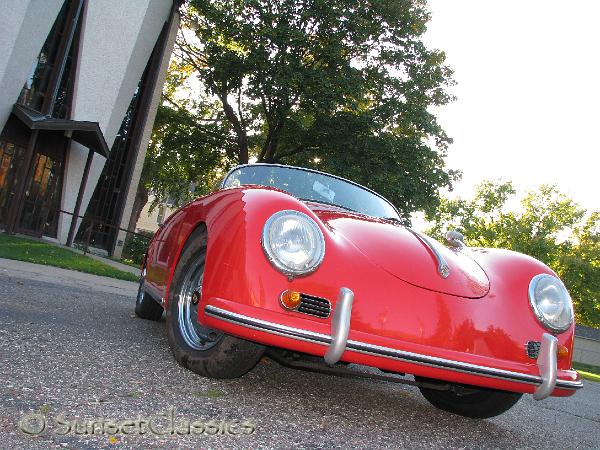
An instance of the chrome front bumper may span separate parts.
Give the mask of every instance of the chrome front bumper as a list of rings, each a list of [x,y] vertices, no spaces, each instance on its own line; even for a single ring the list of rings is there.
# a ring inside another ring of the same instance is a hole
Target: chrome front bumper
[[[324,334],[280,324],[236,313],[210,305],[205,306],[204,312],[207,316],[252,329],[297,340],[306,341],[328,347],[324,357],[327,364],[334,364],[339,361],[345,351],[360,353],[442,369],[466,373],[473,375],[515,382],[538,385],[534,393],[534,398],[540,400],[549,397],[555,388],[575,390],[583,386],[582,381],[562,380],[557,379],[557,339],[548,333],[543,334],[540,352],[537,360],[540,376],[533,375],[468,363],[385,347],[348,339],[354,295],[350,289],[341,287],[332,319],[331,335]]]
[[[332,319],[331,326],[332,333],[331,338],[331,343],[324,357],[326,363],[330,365],[337,363],[346,349],[350,326],[350,321],[354,297],[354,293],[350,289],[342,287],[339,292],[338,297]]]
[[[541,400],[550,396],[557,384],[557,359],[558,341],[556,337],[551,335],[548,333],[543,333],[540,350],[537,360],[537,363],[542,381],[542,383],[535,391],[533,395],[534,399]]]

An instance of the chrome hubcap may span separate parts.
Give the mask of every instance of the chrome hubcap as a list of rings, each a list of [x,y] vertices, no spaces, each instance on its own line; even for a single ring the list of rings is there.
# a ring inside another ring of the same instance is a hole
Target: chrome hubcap
[[[212,347],[222,338],[223,334],[216,330],[201,325],[198,321],[198,309],[201,302],[202,283],[203,277],[204,267],[199,258],[191,266],[185,275],[179,292],[178,311],[178,323],[180,332],[186,344],[190,347],[196,350],[206,350]]]

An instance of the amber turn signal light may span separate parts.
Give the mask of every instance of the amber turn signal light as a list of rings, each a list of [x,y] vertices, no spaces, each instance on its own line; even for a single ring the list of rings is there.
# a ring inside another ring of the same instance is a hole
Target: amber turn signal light
[[[287,309],[295,309],[300,303],[301,299],[300,292],[290,290],[286,290],[282,292],[280,299],[283,306]]]
[[[569,353],[569,351],[567,347],[563,345],[558,345],[557,350],[557,355],[559,358],[566,357]]]

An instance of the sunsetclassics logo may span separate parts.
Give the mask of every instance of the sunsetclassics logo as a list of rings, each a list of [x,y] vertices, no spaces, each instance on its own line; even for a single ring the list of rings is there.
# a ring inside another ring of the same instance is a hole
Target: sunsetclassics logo
[[[57,435],[143,435],[147,434],[161,436],[172,435],[250,435],[256,431],[256,425],[250,421],[206,420],[177,417],[175,407],[170,407],[166,412],[145,416],[140,415],[136,418],[113,419],[97,418],[88,419],[70,418],[63,413],[51,418],[39,413],[29,413],[22,416],[17,426],[24,434],[34,436],[39,435],[45,432]]]

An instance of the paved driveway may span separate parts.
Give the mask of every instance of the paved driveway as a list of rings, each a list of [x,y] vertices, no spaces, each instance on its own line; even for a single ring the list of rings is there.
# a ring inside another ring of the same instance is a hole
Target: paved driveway
[[[172,358],[165,338],[164,322],[154,323],[134,318],[133,311],[135,284],[72,274],[65,271],[0,260],[0,448],[143,448],[270,447],[293,448],[317,447],[504,448],[600,448],[600,383],[585,383],[585,388],[569,399],[553,398],[539,403],[526,396],[508,413],[490,420],[476,421],[444,413],[430,407],[415,388],[368,380],[345,379],[291,370],[265,360],[242,379],[221,381],[202,378],[179,367]],[[154,435],[145,423],[153,417],[153,429],[166,435]],[[26,435],[18,426],[22,418],[21,427],[33,433],[45,428],[38,436]],[[171,435],[169,427],[171,413],[178,434]],[[110,435],[116,428],[132,434]],[[226,434],[227,429],[240,435]]]

